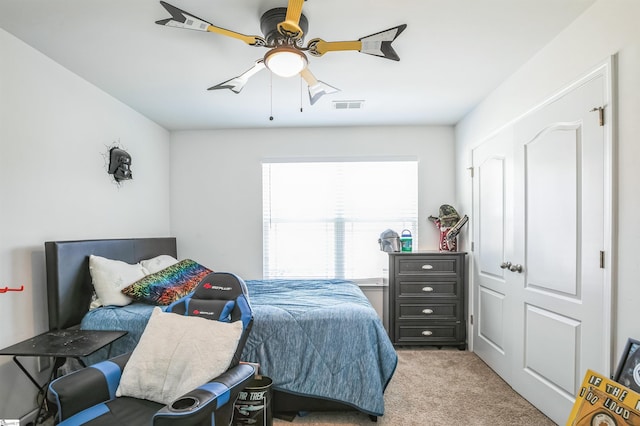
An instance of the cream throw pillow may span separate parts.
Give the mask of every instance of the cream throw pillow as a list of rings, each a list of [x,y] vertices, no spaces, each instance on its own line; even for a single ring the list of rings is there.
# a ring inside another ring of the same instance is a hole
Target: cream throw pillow
[[[226,371],[230,365],[242,332],[242,321],[227,323],[196,317],[185,316],[164,312],[156,306],[139,341],[123,371],[119,386],[115,396],[126,396],[150,400],[167,405],[184,394],[202,385]]]
[[[146,272],[140,264],[129,264],[122,261],[109,259],[91,254],[89,261],[89,268],[92,279],[93,286],[100,304],[104,305],[125,306],[132,302],[131,298],[121,293],[122,289],[139,280],[145,276]]]
[[[140,261],[141,266],[145,269],[147,274],[152,274],[178,263],[177,259],[169,255],[160,255],[153,258],[145,260]]]

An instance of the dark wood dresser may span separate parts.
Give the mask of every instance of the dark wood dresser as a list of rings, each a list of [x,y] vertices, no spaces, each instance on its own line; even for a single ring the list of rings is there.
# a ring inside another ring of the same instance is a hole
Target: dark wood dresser
[[[397,252],[389,254],[389,274],[388,317],[390,338],[394,345],[449,346],[456,346],[460,349],[466,349],[466,299],[465,295],[467,283],[464,252]]]

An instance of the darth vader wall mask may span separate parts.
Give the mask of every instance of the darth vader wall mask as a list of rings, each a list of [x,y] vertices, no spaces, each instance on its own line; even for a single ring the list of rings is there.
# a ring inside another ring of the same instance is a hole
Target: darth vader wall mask
[[[118,182],[124,180],[128,180],[132,179],[132,173],[130,168],[131,162],[131,156],[125,151],[119,148],[112,148],[110,151],[110,160],[108,173],[114,175],[114,179]]]

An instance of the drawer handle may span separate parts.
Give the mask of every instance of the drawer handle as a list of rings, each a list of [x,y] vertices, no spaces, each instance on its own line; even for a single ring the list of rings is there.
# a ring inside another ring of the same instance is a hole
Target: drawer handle
[[[433,310],[431,309],[425,309],[421,311],[423,312],[421,313],[428,315],[433,313]]]
[[[432,292],[434,289],[431,287],[423,287],[422,290],[424,292]]]
[[[431,332],[433,331],[428,330],[422,331],[421,335],[422,334],[424,336],[430,336],[434,333]]]
[[[422,269],[426,270],[430,270],[433,269],[433,265],[427,264],[423,265],[422,264]]]

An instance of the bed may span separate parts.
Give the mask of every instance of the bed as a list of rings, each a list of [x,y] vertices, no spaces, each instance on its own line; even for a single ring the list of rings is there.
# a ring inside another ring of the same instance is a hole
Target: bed
[[[243,353],[243,360],[260,363],[262,373],[273,380],[273,412],[291,416],[301,412],[358,410],[374,418],[384,414],[384,391],[396,368],[397,355],[375,311],[356,284],[341,280],[246,280],[251,305],[254,312],[254,323]],[[165,253],[178,259],[175,238],[139,238],[75,241],[54,241],[45,243],[49,320],[50,330],[69,328],[127,330],[128,335],[111,348],[111,356],[134,349],[154,306],[134,302],[124,307],[104,307],[88,311],[93,292],[88,258],[92,254],[133,264]],[[106,351],[95,354],[88,362],[96,362],[108,357]]]

